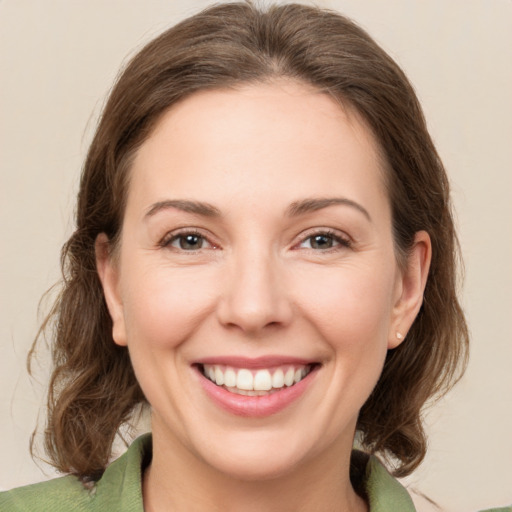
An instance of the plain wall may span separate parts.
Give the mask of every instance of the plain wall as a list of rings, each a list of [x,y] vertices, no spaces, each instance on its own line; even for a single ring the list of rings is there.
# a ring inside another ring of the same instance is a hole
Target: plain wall
[[[316,4],[337,9],[359,22],[400,63],[412,81],[424,107],[430,130],[450,175],[466,270],[463,302],[472,334],[472,353],[468,371],[461,383],[426,415],[430,444],[426,462],[405,482],[437,501],[444,510],[456,512],[512,503],[512,227],[512,1],[506,0],[331,0]],[[26,354],[38,329],[38,300],[59,277],[59,249],[71,232],[74,201],[80,169],[102,103],[124,58],[164,29],[210,3],[197,0],[44,0],[0,0],[0,215],[1,219],[0,286],[0,437],[1,441],[0,488],[5,489],[53,476],[47,465],[33,463],[28,450],[29,437],[43,408],[48,363],[43,354],[36,368],[36,381],[28,378],[25,365]],[[430,509],[426,501],[417,500],[421,511]]]

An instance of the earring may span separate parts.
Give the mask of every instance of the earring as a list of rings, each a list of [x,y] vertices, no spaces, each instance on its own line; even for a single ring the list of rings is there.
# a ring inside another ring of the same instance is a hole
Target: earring
[[[396,338],[399,340],[403,340],[404,338],[403,334],[397,331],[396,334]]]

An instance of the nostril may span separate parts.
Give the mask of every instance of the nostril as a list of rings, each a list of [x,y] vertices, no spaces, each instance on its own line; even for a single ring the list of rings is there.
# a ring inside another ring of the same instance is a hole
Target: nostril
[[[266,253],[260,253],[256,258],[252,251],[251,254],[240,254],[238,260],[231,268],[230,275],[226,276],[217,305],[217,309],[219,321],[226,327],[233,329],[237,328],[246,333],[255,334],[264,329],[275,329],[289,323],[292,309],[289,300],[289,291],[280,281],[282,274],[278,268],[278,264]]]

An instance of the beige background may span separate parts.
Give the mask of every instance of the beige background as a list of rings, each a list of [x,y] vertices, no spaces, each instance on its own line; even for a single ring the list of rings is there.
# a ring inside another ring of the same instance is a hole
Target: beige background
[[[337,9],[354,18],[376,38],[404,68],[414,84],[425,109],[429,126],[450,174],[466,265],[466,281],[463,300],[472,332],[472,359],[467,375],[458,387],[426,416],[431,445],[424,465],[406,482],[436,500],[445,511],[467,511],[512,502],[512,265],[512,0],[330,0],[316,3]],[[52,475],[47,466],[33,464],[28,452],[28,441],[41,409],[47,372],[44,356],[38,369],[38,381],[30,381],[25,370],[25,356],[37,329],[37,307],[40,296],[58,277],[59,248],[72,230],[71,215],[81,162],[103,101],[123,59],[158,32],[209,3],[201,0],[0,0],[0,241],[0,382],[0,489],[44,479]],[[431,510],[424,500],[418,500],[420,510]]]

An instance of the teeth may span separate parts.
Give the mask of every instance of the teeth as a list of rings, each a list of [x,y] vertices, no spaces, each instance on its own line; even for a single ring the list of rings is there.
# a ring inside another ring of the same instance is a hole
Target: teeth
[[[290,386],[294,384],[294,378],[295,372],[293,368],[288,369],[288,370],[284,376],[284,383],[286,386]]]
[[[285,386],[289,387],[301,381],[311,370],[310,366],[288,366],[276,368],[271,370],[267,369],[251,370],[242,368],[238,369],[221,365],[203,365],[203,371],[204,375],[217,385],[222,386],[229,391],[235,393],[248,396],[259,396],[266,395],[275,390],[281,389]]]
[[[258,370],[254,377],[254,390],[263,391],[269,391],[272,387],[272,378],[268,370]]]
[[[276,370],[272,377],[272,387],[275,388],[282,388],[284,385],[284,375],[283,370],[279,369],[277,370]]]
[[[229,368],[225,371],[224,376],[224,384],[228,387],[236,387],[237,380],[237,376],[234,370],[230,368]]]
[[[242,369],[238,371],[236,383],[236,388],[243,390],[252,390],[255,388],[253,387],[254,381],[253,376],[249,369]]]
[[[218,366],[215,370],[215,380],[216,384],[220,386],[224,384],[224,374],[220,368]]]

